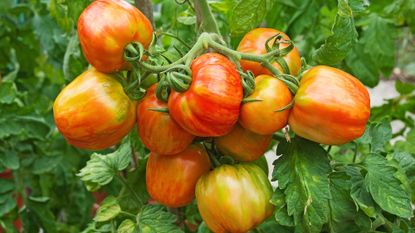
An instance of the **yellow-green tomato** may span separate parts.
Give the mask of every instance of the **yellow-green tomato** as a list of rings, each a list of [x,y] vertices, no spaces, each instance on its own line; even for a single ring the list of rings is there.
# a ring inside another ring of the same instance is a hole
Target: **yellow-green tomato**
[[[200,178],[196,186],[196,198],[199,211],[204,221],[211,230],[216,233],[223,233],[227,232],[236,233],[244,233],[261,223],[272,214],[274,207],[270,203],[272,192],[271,184],[263,170],[254,164],[239,164],[235,165],[223,165],[204,175]]]

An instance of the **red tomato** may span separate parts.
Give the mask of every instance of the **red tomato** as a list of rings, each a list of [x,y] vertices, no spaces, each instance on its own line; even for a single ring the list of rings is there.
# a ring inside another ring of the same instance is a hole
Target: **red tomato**
[[[366,124],[370,115],[370,99],[368,91],[360,81],[351,75],[341,70],[326,66],[316,66],[307,71],[302,77],[299,88],[295,96],[295,103],[290,114],[289,120],[289,124],[292,130],[298,135],[305,138],[319,143],[331,145],[340,145],[351,141],[359,137],[364,133]]]
[[[13,170],[7,169],[5,170],[4,171],[0,173],[0,178],[5,179],[12,179],[13,176],[12,171]]]
[[[242,233],[247,232],[263,221],[273,213],[274,206],[269,203],[273,192],[267,176],[262,169],[253,164],[239,164],[237,165],[223,165],[202,176],[197,183],[196,188],[196,198],[200,214],[207,225],[213,232],[218,233],[232,232],[233,233]]]
[[[248,130],[242,127],[238,124],[236,124],[233,130],[228,134],[224,136],[218,137],[214,139],[217,147],[223,154],[233,157],[235,160],[248,162],[249,161],[253,161],[257,159],[263,155],[270,144],[272,140],[272,135],[259,135]]]
[[[151,197],[167,207],[179,207],[187,205],[194,199],[196,183],[200,176],[208,172],[210,168],[210,161],[206,151],[201,145],[191,145],[185,150],[175,155],[170,155],[168,156],[151,153],[147,163],[146,176],[146,183],[147,189]]]
[[[216,53],[206,53],[195,59],[191,67],[192,71],[192,82],[190,87],[185,93],[172,92],[169,97],[168,106],[170,114],[177,123],[190,133],[194,135],[203,137],[220,136],[224,135],[231,131],[238,118],[243,94],[243,90],[239,73],[234,65],[225,57]]]
[[[79,76],[63,89],[55,100],[53,109],[56,126],[69,143],[80,148],[92,150],[98,150],[107,148],[116,144],[126,135],[131,131],[135,123],[136,117],[136,103],[130,99],[124,92],[122,85],[116,79],[109,75],[98,72],[94,69],[90,69]]]
[[[152,108],[160,109],[167,108],[167,104],[157,99],[155,95],[155,90],[158,84],[155,84],[148,89],[145,97],[141,101],[137,107],[137,118],[138,132],[141,139],[145,146],[151,151],[156,153],[165,155],[178,153],[186,149],[195,137],[183,129],[170,117],[169,113],[158,112],[150,110]]]
[[[146,49],[151,42],[153,30],[151,23],[139,10],[126,1],[122,0],[96,0],[87,7],[82,13],[79,18],[77,28],[82,50],[88,62],[101,72],[110,73],[126,68],[127,64],[123,58],[124,49],[127,44],[131,42],[140,42]]]
[[[270,135],[286,126],[288,121],[289,111],[288,109],[281,112],[274,112],[288,105],[292,100],[292,96],[286,85],[281,81],[274,77],[267,75],[261,75],[256,77],[255,81],[256,85],[255,91],[251,95],[246,98],[251,99],[256,99],[261,101],[249,102],[242,105],[241,109],[239,123],[245,128],[255,133],[262,135]]]
[[[288,40],[290,39],[287,35],[282,32],[275,29],[269,28],[256,28],[246,34],[241,40],[237,50],[241,52],[254,54],[259,55],[267,53],[265,44],[268,39],[273,36],[280,33],[284,40]],[[294,75],[298,75],[299,71],[301,67],[301,59],[298,50],[294,47],[288,54],[283,57],[289,68],[290,74]],[[240,61],[242,67],[245,71],[250,70],[257,76],[263,74],[267,74],[271,75],[272,73],[267,69],[257,62],[245,60]],[[285,73],[283,68],[275,61],[272,65],[276,68],[283,73]],[[285,43],[281,43],[278,49],[283,49],[289,45]],[[275,40],[274,39],[268,42],[270,47]]]

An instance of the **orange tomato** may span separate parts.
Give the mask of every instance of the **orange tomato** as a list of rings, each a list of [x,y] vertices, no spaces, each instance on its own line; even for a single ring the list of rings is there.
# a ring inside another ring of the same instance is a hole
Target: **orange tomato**
[[[69,143],[74,146],[84,149],[95,150],[105,149],[116,144],[131,131],[135,123],[136,117],[136,103],[130,99],[125,93],[121,84],[114,78],[110,75],[98,72],[93,68],[81,74],[62,90],[55,100],[53,108],[55,122],[58,129]]]
[[[126,1],[122,0],[96,0],[91,3],[82,13],[79,18],[77,29],[82,50],[88,62],[101,72],[109,73],[121,70],[128,67],[123,58],[124,49],[127,44],[131,42],[140,42],[146,49],[152,40],[153,29],[150,21],[136,8]]]
[[[302,77],[299,88],[294,99],[295,102],[289,117],[289,124],[292,130],[298,135],[305,138],[319,143],[331,145],[340,145],[351,141],[359,137],[364,133],[366,124],[370,115],[370,99],[368,91],[360,81],[351,75],[341,70],[326,66],[316,66],[307,71]]]
[[[267,53],[265,44],[268,39],[276,34],[280,34],[284,40],[290,40],[290,38],[284,33],[275,29],[269,28],[256,28],[246,34],[242,39],[237,49],[240,52],[249,53],[259,55]],[[288,54],[283,57],[288,66],[290,71],[289,73],[293,75],[298,75],[299,71],[301,67],[301,58],[297,48],[294,47]],[[263,74],[267,74],[271,75],[272,73],[267,69],[257,62],[245,60],[240,61],[242,67],[245,71],[249,70],[253,72],[255,76]],[[282,67],[276,62],[271,64],[277,69],[283,73],[286,73]],[[281,49],[285,48],[289,45],[285,43],[281,43],[278,48]],[[271,46],[275,39],[271,40],[267,43]]]
[[[170,207],[180,207],[191,203],[194,198],[196,183],[201,176],[209,171],[210,167],[210,161],[206,151],[201,145],[191,145],[185,150],[177,154],[168,156],[151,153],[147,163],[146,174],[146,184],[148,192],[152,198],[164,205]]]
[[[262,135],[270,135],[287,125],[290,110],[289,109],[279,112],[274,112],[288,105],[292,100],[292,96],[286,85],[281,81],[274,77],[267,75],[261,75],[256,77],[255,81],[256,85],[255,91],[251,95],[246,98],[251,99],[255,99],[260,101],[248,102],[243,104],[241,108],[239,123],[245,128],[255,133]]]

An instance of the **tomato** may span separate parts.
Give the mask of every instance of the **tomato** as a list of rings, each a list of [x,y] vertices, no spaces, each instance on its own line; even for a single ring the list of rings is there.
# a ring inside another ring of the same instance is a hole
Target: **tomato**
[[[206,151],[201,145],[191,145],[185,150],[177,154],[168,156],[151,153],[147,163],[146,176],[146,184],[148,192],[152,198],[164,205],[170,207],[180,207],[191,203],[194,198],[196,183],[200,176],[201,176],[210,170],[210,161]]]
[[[235,233],[240,233],[247,232],[254,227],[259,224],[272,214],[274,209],[270,202],[272,191],[271,185],[266,175],[261,168],[253,164],[239,164],[235,165],[223,165],[217,168],[200,178],[196,186],[196,198],[200,214],[207,225],[213,232],[218,233],[230,232]]]
[[[215,138],[215,143],[218,149],[225,155],[232,156],[235,160],[242,161],[252,161],[257,159],[263,155],[270,144],[272,140],[272,135],[259,135],[248,130],[242,127],[238,124],[236,124],[233,130],[227,135]]]
[[[192,82],[190,88],[183,93],[171,92],[168,102],[168,108],[171,115],[176,122],[186,130],[194,135],[203,137],[220,136],[224,135],[231,131],[239,116],[240,106],[243,96],[243,91],[240,76],[234,64],[224,56],[216,53],[207,53],[200,56],[194,60],[191,67],[192,73]]]
[[[96,0],[89,5],[82,13],[79,18],[77,29],[82,50],[88,62],[101,72],[110,73],[127,68],[127,64],[123,58],[124,49],[127,44],[131,42],[140,42],[146,49],[151,42],[153,30],[151,23],[139,10],[126,1],[122,0]]]
[[[288,36],[282,32],[275,29],[269,28],[256,28],[246,34],[241,40],[237,50],[241,52],[254,54],[259,55],[267,53],[265,44],[268,39],[277,34],[280,34],[284,40],[291,40]],[[293,75],[298,75],[301,67],[301,58],[297,48],[294,47],[288,54],[283,57],[288,66],[290,71],[289,73]],[[245,71],[250,70],[257,76],[263,74],[267,74],[271,75],[272,73],[267,69],[257,62],[245,60],[240,60],[241,66]],[[286,73],[282,67],[276,62],[271,64],[276,68],[283,73]],[[278,48],[281,49],[285,48],[289,45],[285,43],[281,43]],[[274,39],[268,42],[270,47],[275,40]]]
[[[341,70],[326,66],[316,66],[307,71],[302,77],[299,88],[294,98],[295,102],[289,117],[289,124],[292,130],[298,135],[305,138],[319,143],[331,145],[340,145],[351,141],[359,137],[364,133],[366,124],[370,115],[370,99],[368,91],[360,81],[351,75]]]
[[[156,83],[147,90],[146,96],[142,100],[137,107],[137,118],[138,132],[141,139],[145,146],[151,151],[156,153],[165,155],[178,153],[186,149],[189,144],[193,141],[194,136],[183,129],[170,117],[169,113],[160,112],[149,110],[152,108],[160,109],[167,108],[167,104],[157,99],[155,93]]]
[[[3,179],[12,179],[13,176],[12,171],[11,169],[5,169],[4,171],[0,173],[0,178]]]
[[[255,99],[260,101],[248,102],[242,105],[241,109],[239,123],[245,128],[255,133],[262,135],[270,135],[286,126],[288,121],[289,111],[288,109],[277,113],[276,111],[290,104],[292,100],[292,96],[286,85],[281,81],[274,77],[267,75],[261,75],[256,77],[255,81],[256,85],[255,91],[251,95],[246,98],[251,99]]]
[[[107,148],[116,144],[126,135],[131,131],[135,123],[136,117],[136,103],[130,99],[124,92],[122,85],[116,79],[109,75],[99,72],[94,69],[90,69],[79,76],[63,89],[56,99],[53,108],[55,122],[58,129],[70,144],[79,148],[93,150],[98,150]]]

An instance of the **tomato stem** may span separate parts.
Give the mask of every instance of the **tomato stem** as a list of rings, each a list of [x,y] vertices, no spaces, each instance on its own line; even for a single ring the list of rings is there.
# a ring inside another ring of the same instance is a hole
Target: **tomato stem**
[[[217,23],[212,13],[208,3],[207,0],[195,0],[194,3],[194,7],[196,12],[197,28],[199,32],[209,32],[213,33],[220,34],[219,27],[218,29]]]

